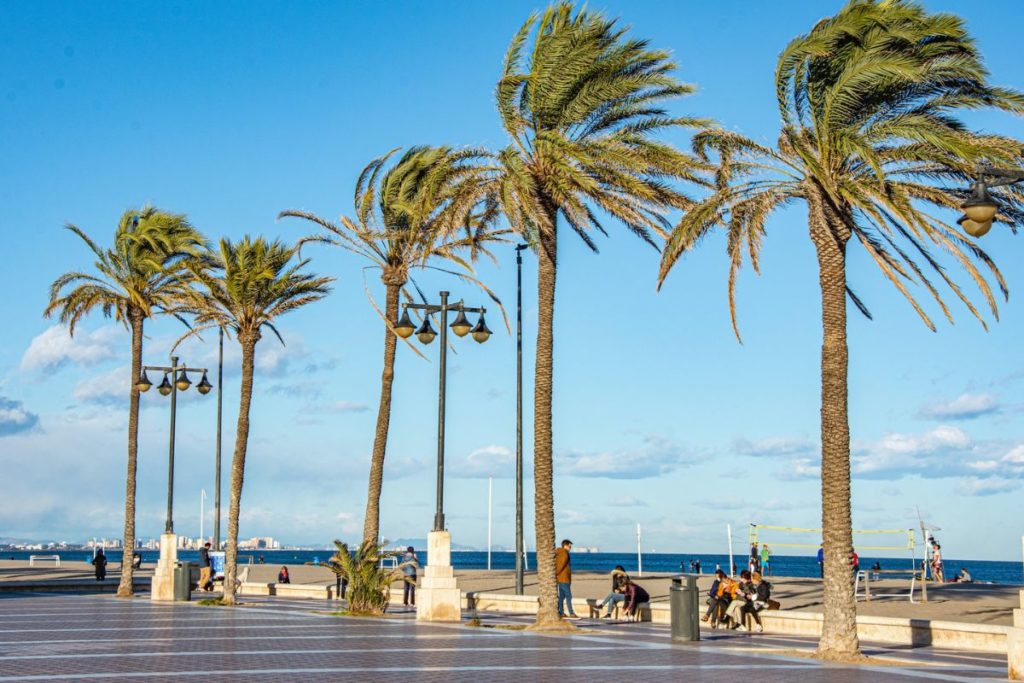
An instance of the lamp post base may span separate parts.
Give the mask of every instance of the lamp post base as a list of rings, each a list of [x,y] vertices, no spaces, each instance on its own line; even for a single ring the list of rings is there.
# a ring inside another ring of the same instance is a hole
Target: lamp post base
[[[455,579],[450,557],[451,551],[451,534],[446,531],[431,531],[428,535],[428,562],[420,587],[417,591],[417,621],[456,622],[461,620],[462,595]]]
[[[155,568],[151,586],[151,601],[174,601],[174,572],[177,559],[177,535],[172,533],[163,533],[160,539],[160,557]]]

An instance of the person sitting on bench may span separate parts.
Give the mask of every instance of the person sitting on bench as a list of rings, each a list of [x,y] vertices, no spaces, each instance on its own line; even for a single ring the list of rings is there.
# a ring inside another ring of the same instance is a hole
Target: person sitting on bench
[[[637,617],[641,603],[649,603],[650,596],[647,591],[638,585],[634,583],[627,577],[624,584],[623,591],[625,598],[625,605],[624,609],[627,617]]]
[[[603,617],[607,619],[611,618],[613,609],[616,604],[625,600],[625,596],[623,591],[625,584],[630,580],[623,567],[619,565],[614,568],[611,573],[612,584],[610,593],[601,601],[596,604],[597,611],[602,607],[606,607],[606,612]]]

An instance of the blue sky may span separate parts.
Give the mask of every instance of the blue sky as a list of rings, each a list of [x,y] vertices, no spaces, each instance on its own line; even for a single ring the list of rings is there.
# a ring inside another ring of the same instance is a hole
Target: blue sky
[[[0,31],[0,223],[9,258],[1,274],[5,331],[0,340],[0,537],[67,539],[121,535],[123,512],[128,334],[96,315],[73,338],[41,316],[54,277],[91,264],[85,247],[61,226],[70,220],[106,244],[123,209],[148,202],[185,214],[211,238],[256,233],[293,239],[308,231],[299,221],[274,221],[280,209],[303,208],[331,217],[350,210],[354,180],[368,160],[398,145],[437,144],[501,146],[505,141],[492,96],[507,41],[537,3],[42,3],[9,7]],[[658,253],[616,227],[592,255],[568,232],[562,238],[556,319],[555,421],[557,534],[604,550],[631,549],[640,522],[648,549],[664,552],[723,552],[726,524],[819,525],[818,440],[820,318],[816,268],[801,209],[772,218],[760,276],[741,274],[738,303],[744,344],[736,343],[727,320],[725,244],[716,236],[679,264],[660,293],[654,290]],[[1005,226],[997,226],[983,243],[1000,265],[1013,295],[987,334],[962,306],[952,305],[957,324],[932,333],[859,251],[850,255],[849,280],[874,313],[873,323],[850,312],[850,415],[854,446],[854,521],[857,528],[906,528],[915,522],[914,505],[937,526],[948,556],[1013,560],[1019,554],[1021,480],[1024,476],[1022,250]],[[312,247],[313,269],[338,277],[332,297],[280,321],[287,347],[267,338],[260,345],[241,535],[272,535],[290,543],[319,543],[360,534],[380,375],[382,327],[365,294],[382,295],[378,276],[353,255]],[[770,142],[779,127],[772,82],[775,58],[786,42],[839,4],[793,1],[784,13],[769,4],[599,2],[591,5],[621,18],[655,46],[673,49],[681,78],[699,89],[675,107]],[[495,544],[513,544],[515,340],[491,317],[496,334],[485,346],[459,339],[449,364],[447,516],[456,543],[481,546],[486,542],[487,475],[494,476]],[[400,347],[381,530],[386,537],[423,537],[432,523],[437,371],[435,344],[424,361]],[[179,533],[198,534],[200,488],[212,494],[215,399],[188,392],[180,404],[175,517]],[[1012,30],[1024,17],[1018,4],[929,2],[927,7],[965,15],[997,83],[1022,88],[1019,53]],[[168,403],[153,391],[141,411],[138,531],[148,537],[163,529]],[[528,455],[535,306],[535,262],[528,254],[524,269],[524,342]],[[516,263],[510,247],[478,272],[514,312]],[[225,452],[230,455],[237,409],[237,348],[229,344],[225,397]],[[149,325],[145,362],[162,363],[180,327],[161,319]],[[976,127],[1024,137],[1022,121],[984,112],[968,119]],[[444,288],[474,304],[483,296],[463,284],[424,274],[417,281],[429,293]],[[191,345],[181,354],[190,365],[215,365],[214,343]]]

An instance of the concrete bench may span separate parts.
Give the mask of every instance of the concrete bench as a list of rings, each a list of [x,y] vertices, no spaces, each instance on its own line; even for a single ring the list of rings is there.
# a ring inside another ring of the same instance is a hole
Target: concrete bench
[[[285,597],[311,598],[318,599],[333,599],[335,589],[334,585],[310,584],[288,584],[272,582],[268,583],[258,582],[242,582],[239,589],[240,594],[257,595],[273,595]]]
[[[643,621],[650,622],[652,619],[651,611],[649,602],[643,602],[637,604],[637,612],[634,617],[626,616],[627,621]],[[589,618],[601,618],[602,607],[598,605],[599,601],[596,599],[587,599],[586,603],[588,607]],[[622,609],[624,606],[624,602],[614,602],[612,609],[613,619],[619,620]]]

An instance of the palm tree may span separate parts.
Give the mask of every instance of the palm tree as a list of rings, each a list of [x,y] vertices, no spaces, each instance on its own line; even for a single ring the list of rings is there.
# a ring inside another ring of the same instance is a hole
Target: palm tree
[[[497,302],[492,292],[472,276],[472,262],[481,254],[491,256],[484,245],[488,241],[500,239],[501,231],[493,230],[494,204],[484,205],[477,201],[485,167],[477,163],[486,155],[478,151],[425,146],[409,148],[389,169],[386,162],[399,150],[393,150],[369,163],[361,173],[355,188],[354,219],[342,216],[337,224],[305,211],[285,210],[278,217],[299,217],[312,221],[323,229],[323,233],[308,240],[334,244],[364,257],[380,269],[385,291],[385,322],[384,357],[380,399],[372,455],[363,536],[364,542],[377,542],[379,535],[379,507],[388,434],[397,337],[391,327],[398,318],[399,301],[413,269],[434,269],[453,274],[479,286]],[[449,260],[463,271],[455,272],[429,265],[434,260]]]
[[[525,21],[508,48],[496,95],[499,112],[512,144],[495,154],[499,170],[494,192],[511,227],[532,244],[538,256],[538,325],[535,374],[534,443],[535,524],[540,605],[536,628],[557,628],[552,448],[552,347],[559,216],[595,252],[592,232],[604,232],[596,212],[607,214],[653,245],[653,235],[664,235],[670,225],[664,216],[665,210],[690,207],[691,201],[673,185],[678,181],[698,181],[694,159],[652,136],[707,122],[671,116],[664,107],[675,98],[691,93],[694,88],[676,81],[668,52],[650,48],[645,40],[626,38],[626,29],[598,14],[562,1]]]
[[[130,598],[133,594],[133,570],[130,554],[135,546],[135,501],[138,437],[139,392],[134,383],[141,374],[144,321],[156,315],[175,311],[177,297],[182,288],[182,259],[195,253],[202,247],[203,239],[182,215],[170,213],[147,206],[140,210],[128,209],[122,214],[116,230],[113,249],[102,249],[81,229],[71,223],[65,227],[83,240],[95,256],[94,273],[72,271],[64,274],[51,285],[49,302],[44,312],[46,318],[58,312],[60,322],[67,325],[72,337],[79,321],[98,306],[106,317],[112,317],[131,331],[131,380],[129,390],[128,452],[125,503],[124,552],[117,596]]]
[[[304,260],[292,263],[299,247],[290,247],[279,242],[246,236],[237,244],[225,238],[220,241],[218,253],[209,254],[193,271],[196,287],[187,291],[182,306],[195,316],[194,327],[181,340],[213,328],[220,328],[235,335],[241,347],[242,374],[239,411],[231,473],[228,530],[223,603],[235,604],[239,514],[249,430],[249,417],[253,388],[255,348],[262,336],[263,328],[269,329],[284,344],[274,324],[280,316],[327,296],[332,279],[302,272],[310,261]]]
[[[987,254],[928,209],[955,209],[967,196],[961,189],[980,160],[1017,168],[1024,150],[1018,141],[996,135],[973,133],[955,115],[963,110],[990,107],[1016,112],[1024,111],[1024,98],[1017,92],[988,85],[982,61],[960,18],[944,13],[928,14],[916,3],[893,0],[852,0],[840,12],[789,43],[779,59],[775,77],[782,128],[776,147],[762,145],[735,133],[713,130],[695,136],[694,148],[705,161],[717,155],[716,189],[682,218],[665,245],[659,277],[659,287],[672,266],[717,224],[725,227],[730,261],[728,291],[734,331],[739,338],[734,299],[736,275],[746,256],[757,271],[766,218],[778,207],[799,201],[806,203],[809,235],[817,254],[823,325],[821,368],[821,483],[824,560],[824,624],[818,652],[824,658],[844,659],[859,653],[850,560],[852,549],[847,368],[846,298],[870,318],[869,310],[847,285],[846,254],[849,243],[860,244],[886,277],[903,294],[927,326],[934,331],[935,325],[908,285],[921,285],[952,324],[953,316],[926,271],[933,271],[984,326],[983,316],[928,247],[937,247],[967,271],[996,317],[996,300],[982,270],[987,269],[1005,295],[1005,283]],[[1014,223],[1024,218],[1024,198],[1018,190],[1002,191],[1003,220]]]

